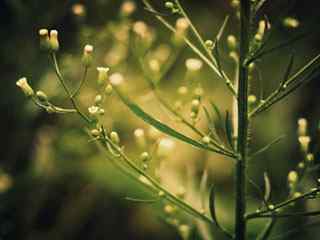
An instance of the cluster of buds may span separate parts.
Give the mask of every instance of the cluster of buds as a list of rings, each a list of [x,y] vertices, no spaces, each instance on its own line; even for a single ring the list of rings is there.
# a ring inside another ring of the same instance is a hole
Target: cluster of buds
[[[232,34],[227,36],[227,44],[229,51],[229,57],[236,62],[238,62],[239,58],[239,56],[237,52],[238,44],[237,38],[233,35]]]
[[[296,188],[297,184],[299,180],[299,177],[298,172],[294,171],[290,171],[288,174],[287,181],[288,181],[288,185],[292,193],[293,191],[294,193],[294,191]]]
[[[257,33],[255,34],[254,38],[257,42],[261,42],[263,40],[265,33],[266,29],[268,28],[267,23],[265,20],[260,20],[262,21],[259,21]]]
[[[56,30],[51,30],[49,36],[49,32],[48,29],[40,29],[39,31],[40,43],[40,48],[46,51],[51,51],[55,52],[59,50],[60,46],[58,38],[58,31]]]

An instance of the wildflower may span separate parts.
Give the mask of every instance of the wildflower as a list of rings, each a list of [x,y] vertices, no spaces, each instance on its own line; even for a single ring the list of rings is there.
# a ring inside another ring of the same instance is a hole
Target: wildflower
[[[60,46],[58,38],[58,31],[56,30],[51,30],[50,33],[50,37],[49,41],[50,45],[50,49],[55,52],[59,50]]]
[[[194,58],[190,58],[186,60],[185,65],[187,69],[188,70],[192,72],[195,72],[201,70],[202,66],[203,66],[203,62],[201,60]]]
[[[101,85],[105,83],[107,81],[108,77],[108,73],[110,69],[105,67],[97,67],[98,75],[98,84]]]
[[[86,44],[83,50],[82,62],[85,67],[88,68],[92,65],[92,61],[93,61],[92,55],[94,48],[92,45],[87,44],[87,46]]]
[[[24,93],[27,97],[30,97],[34,95],[34,92],[30,85],[28,83],[27,78],[20,78],[16,83],[16,84]]]

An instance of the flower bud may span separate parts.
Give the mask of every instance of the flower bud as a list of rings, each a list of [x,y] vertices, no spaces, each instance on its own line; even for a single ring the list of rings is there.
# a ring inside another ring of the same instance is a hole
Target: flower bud
[[[112,142],[118,145],[120,142],[120,138],[117,132],[113,131],[110,133],[110,138]]]
[[[164,206],[164,211],[165,213],[171,215],[169,214],[173,214],[176,210],[174,207],[168,204]]]
[[[44,102],[48,102],[48,98],[46,94],[42,91],[38,91],[37,90],[36,95],[39,100],[40,101],[46,103]]]
[[[288,182],[289,184],[293,184],[297,183],[297,182],[299,178],[298,173],[295,171],[290,171],[288,175]]]
[[[92,136],[97,137],[100,135],[100,131],[97,129],[92,129],[91,132]]]
[[[96,95],[95,100],[95,105],[100,105],[102,103],[103,99],[101,95]]]
[[[298,139],[300,143],[301,148],[303,152],[307,153],[309,149],[309,145],[311,140],[309,136],[300,136]]]
[[[40,42],[40,46],[41,50],[49,50],[50,48],[50,46],[49,33],[47,29],[40,29],[39,32]]]
[[[50,49],[55,52],[59,50],[60,46],[58,38],[58,31],[56,30],[51,30],[50,33],[50,37],[49,41],[50,45]]]
[[[140,155],[140,159],[142,162],[146,162],[150,160],[150,156],[148,152],[144,152]]]
[[[83,50],[82,63],[86,68],[88,68],[92,65],[93,59],[92,54],[94,49],[92,45],[86,45]]]
[[[191,107],[191,111],[197,113],[199,112],[200,105],[200,101],[198,99],[194,99],[193,101],[192,99]]]
[[[28,83],[27,78],[20,78],[16,83],[16,84],[24,93],[27,97],[30,97],[34,95],[34,92],[32,88]]]
[[[97,67],[98,75],[98,84],[101,85],[105,84],[108,78],[108,73],[110,69],[105,67]]]
[[[206,40],[205,43],[206,48],[210,50],[212,50],[214,46],[214,42],[211,40]]]
[[[134,135],[136,142],[137,143],[139,147],[144,148],[146,145],[145,133],[143,129],[138,128],[138,130],[137,128],[134,132]]]
[[[291,28],[298,28],[300,25],[299,19],[298,21],[296,18],[290,17],[286,17],[283,21],[283,23],[284,27]]]
[[[88,108],[88,111],[90,115],[95,116],[99,113],[99,107],[95,106],[92,106]]]
[[[180,224],[182,225],[179,225],[178,229],[181,236],[183,240],[186,240],[190,238],[191,230],[190,226],[189,226],[185,224]]]
[[[174,7],[174,6],[173,2],[168,1],[166,2],[165,3],[165,7],[169,9],[173,9]]]
[[[305,136],[307,135],[307,131],[308,123],[306,119],[304,118],[300,118],[298,121],[298,136]]]
[[[205,144],[210,144],[211,140],[209,136],[205,136],[202,138],[202,142]]]
[[[107,84],[107,86],[105,88],[105,94],[107,95],[111,95],[113,90],[113,88],[111,84]]]
[[[201,60],[194,58],[190,58],[186,60],[185,65],[188,71],[195,72],[201,70],[202,66],[203,66],[203,62]]]
[[[158,157],[162,158],[167,157],[171,154],[175,147],[175,143],[172,139],[168,138],[163,138],[159,141],[158,150],[157,148],[157,153]]]
[[[233,51],[237,48],[237,40],[235,36],[233,35],[228,35],[227,40],[227,44],[230,50]]]

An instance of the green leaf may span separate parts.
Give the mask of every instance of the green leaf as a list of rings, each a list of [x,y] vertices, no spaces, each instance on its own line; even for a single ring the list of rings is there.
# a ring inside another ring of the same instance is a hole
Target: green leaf
[[[289,78],[292,71],[292,70],[294,63],[295,56],[296,55],[292,54],[291,55],[288,66],[287,67],[283,80],[281,83],[280,87],[283,87],[285,85]]]
[[[209,194],[209,208],[212,219],[216,222],[217,222],[217,219],[215,207],[215,195],[214,186],[211,186]]]
[[[193,146],[198,148],[207,150],[218,153],[222,153],[222,152],[202,143],[195,140],[187,136],[186,136],[165,124],[154,118],[150,115],[141,109],[138,105],[133,102],[128,98],[122,94],[121,94],[119,90],[115,87],[115,90],[120,98],[127,107],[137,116],[147,123],[151,125],[160,131],[170,136],[189,144]],[[223,154],[226,155],[224,152]]]
[[[216,114],[219,126],[219,127],[223,126],[223,120],[222,115],[219,109],[216,104],[211,101],[210,102],[210,103],[214,113]]]
[[[226,111],[225,126],[227,139],[229,144],[232,148],[233,149],[234,149],[233,138],[232,127],[232,123],[230,117],[230,115],[228,111]]]
[[[267,172],[264,172],[264,179],[265,191],[264,198],[265,202],[268,202],[270,200],[271,192],[271,185],[270,180],[268,176]]]

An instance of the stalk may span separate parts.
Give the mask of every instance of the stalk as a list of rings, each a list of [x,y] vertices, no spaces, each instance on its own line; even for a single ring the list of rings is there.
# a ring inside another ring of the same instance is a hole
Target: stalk
[[[235,210],[235,239],[240,240],[246,240],[246,220],[245,216],[246,210],[246,180],[245,176],[246,172],[248,133],[248,70],[246,65],[244,64],[249,51],[250,31],[250,0],[241,0],[240,41],[240,48],[238,92],[238,139],[237,143],[238,155],[238,160],[236,161],[235,174],[236,197]]]

